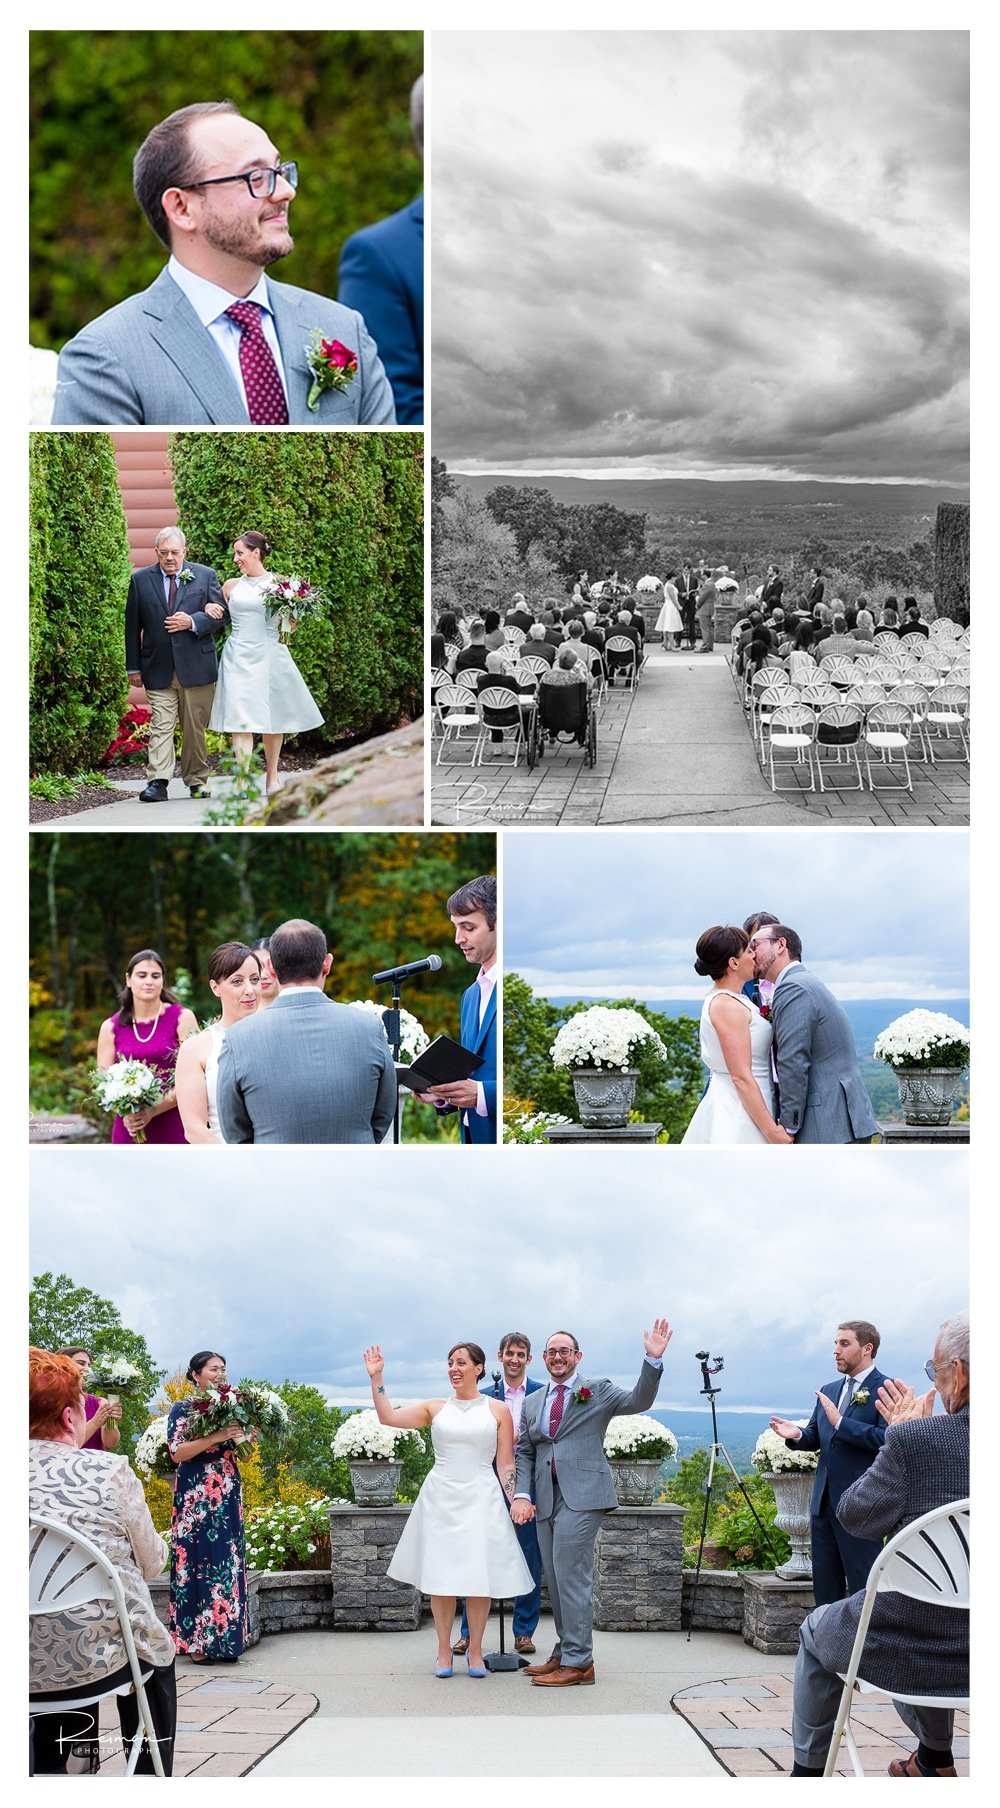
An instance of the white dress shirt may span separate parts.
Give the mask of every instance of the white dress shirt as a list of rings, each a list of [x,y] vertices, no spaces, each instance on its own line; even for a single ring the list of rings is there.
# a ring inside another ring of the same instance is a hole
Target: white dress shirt
[[[260,318],[263,334],[275,360],[287,404],[287,386],[265,274],[262,270],[257,286],[246,296],[234,295],[192,272],[171,256],[167,267],[168,273],[181,289],[210,335],[234,381],[246,407],[247,401],[239,357],[242,330],[237,322],[227,317],[226,310],[235,303],[244,300],[259,304],[262,310]]]
[[[496,984],[496,959],[490,966],[481,968],[478,980],[480,991],[479,1016],[478,1023],[481,1030],[488,1003]],[[476,1081],[477,1093],[476,1113],[481,1117],[488,1117],[488,1112],[483,1083]]]

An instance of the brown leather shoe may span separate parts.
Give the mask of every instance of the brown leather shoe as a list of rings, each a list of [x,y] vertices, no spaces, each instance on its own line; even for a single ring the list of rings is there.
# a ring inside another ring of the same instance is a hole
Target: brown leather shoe
[[[888,1775],[894,1777],[957,1777],[957,1769],[953,1766],[933,1770],[919,1763],[915,1752],[906,1760],[893,1760],[888,1767]]]
[[[553,1686],[558,1687],[591,1684],[596,1683],[594,1664],[583,1667],[571,1667],[559,1665],[548,1674],[533,1677],[533,1683],[537,1686]]]
[[[534,1654],[536,1651],[536,1647],[531,1638],[527,1635],[517,1635],[514,1640],[515,1652],[519,1654]]]
[[[469,1637],[467,1636],[459,1639],[451,1648],[454,1655],[463,1656],[468,1652],[470,1641]]]
[[[546,1675],[562,1667],[559,1658],[552,1656],[541,1663],[524,1667],[522,1674],[534,1678],[540,1675]]]

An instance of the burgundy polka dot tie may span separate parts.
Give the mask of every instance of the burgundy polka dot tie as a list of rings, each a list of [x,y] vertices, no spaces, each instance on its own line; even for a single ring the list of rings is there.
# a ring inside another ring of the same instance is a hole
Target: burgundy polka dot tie
[[[275,359],[264,335],[260,318],[262,310],[260,304],[248,301],[232,304],[225,313],[241,327],[239,362],[245,390],[248,411],[252,424],[285,425],[289,419],[285,397]]]

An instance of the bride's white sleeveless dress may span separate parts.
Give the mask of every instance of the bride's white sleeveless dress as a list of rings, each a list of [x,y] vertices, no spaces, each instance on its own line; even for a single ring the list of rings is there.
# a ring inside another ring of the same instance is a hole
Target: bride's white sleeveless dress
[[[392,1579],[412,1584],[427,1594],[507,1598],[528,1593],[534,1585],[510,1519],[506,1499],[492,1466],[496,1455],[497,1427],[487,1396],[478,1396],[471,1402],[448,1400],[432,1422],[431,1432],[435,1461],[410,1512],[387,1572]]]
[[[693,1116],[683,1139],[683,1143],[716,1144],[763,1144],[767,1140],[745,1111],[725,1063],[719,1039],[711,1020],[710,1007],[719,995],[713,990],[703,1004],[700,1024],[701,1058],[710,1071],[709,1085]],[[751,1001],[741,994],[729,994],[737,997],[748,1011],[750,1029],[752,1073],[759,1086],[767,1109],[774,1115],[774,1092],[771,1069],[772,1025]]]
[[[218,1064],[226,1032],[220,1023],[208,1026],[211,1039],[211,1047],[205,1063],[205,1078],[208,1103],[207,1126],[218,1136],[220,1143],[225,1141],[219,1122],[217,1100]]]
[[[322,726],[323,718],[295,664],[288,646],[280,641],[277,622],[267,616],[261,594],[273,574],[265,573],[258,577],[240,577],[227,597],[233,629],[222,651],[209,725],[215,731],[293,734]]]

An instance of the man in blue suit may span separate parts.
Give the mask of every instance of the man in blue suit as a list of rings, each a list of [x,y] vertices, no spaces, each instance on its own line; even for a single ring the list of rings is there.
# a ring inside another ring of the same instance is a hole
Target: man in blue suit
[[[780,1418],[771,1418],[771,1427],[792,1448],[820,1452],[811,1506],[811,1531],[814,1598],[817,1606],[839,1601],[865,1588],[870,1569],[883,1543],[849,1534],[836,1518],[840,1496],[870,1468],[885,1441],[886,1425],[877,1410],[878,1389],[888,1378],[874,1366],[881,1336],[869,1321],[846,1321],[838,1326],[833,1350],[839,1378],[817,1391],[817,1405],[806,1428]]]
[[[498,1353],[501,1372],[495,1374],[490,1384],[481,1388],[480,1392],[507,1404],[513,1418],[515,1443],[519,1432],[521,1410],[527,1396],[545,1386],[526,1375],[531,1356],[530,1341],[526,1334],[514,1330],[501,1338]],[[533,1577],[534,1586],[530,1592],[514,1599],[512,1623],[515,1651],[520,1654],[531,1654],[537,1651],[532,1636],[537,1626],[541,1609],[542,1563],[534,1519],[514,1527],[523,1554]],[[462,1637],[452,1648],[456,1655],[465,1655],[469,1643],[467,1618],[463,1612]]]
[[[455,929],[455,942],[470,963],[478,963],[480,970],[476,980],[462,995],[460,1037],[463,1047],[483,1057],[483,1064],[470,1079],[440,1085],[418,1096],[440,1108],[460,1111],[462,1143],[491,1144],[497,1141],[497,954],[497,883],[493,875],[482,875],[462,886],[448,899],[447,910]]]
[[[339,273],[339,302],[362,316],[375,341],[394,394],[397,422],[406,425],[423,424],[423,245],[424,203],[422,194],[403,209],[350,236],[342,249]],[[423,75],[419,77],[411,93],[411,124],[418,149],[423,156]]]

